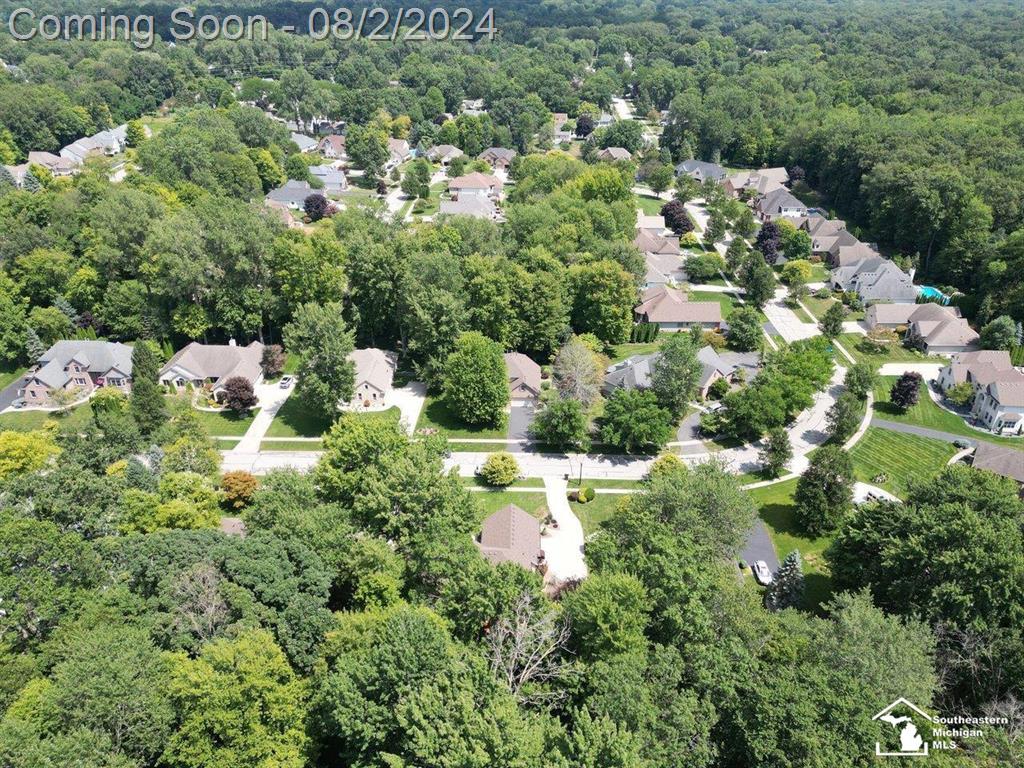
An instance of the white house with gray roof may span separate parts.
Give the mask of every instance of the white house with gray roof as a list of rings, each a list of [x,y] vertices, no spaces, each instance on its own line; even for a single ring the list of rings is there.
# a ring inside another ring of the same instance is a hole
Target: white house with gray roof
[[[630,357],[608,368],[602,390],[605,395],[610,395],[617,389],[645,389],[651,387],[651,375],[661,353],[654,353]],[[698,351],[697,357],[702,366],[701,376],[698,382],[698,390],[701,397],[706,398],[710,388],[718,379],[727,379],[735,373],[736,367],[726,361],[708,344]]]
[[[323,185],[320,191],[327,196],[338,196],[348,189],[348,183],[344,172],[338,167],[331,165],[315,165],[309,167],[309,171],[312,176],[320,181]]]
[[[265,197],[265,201],[283,205],[293,210],[299,210],[303,209],[306,198],[315,193],[323,193],[319,190],[315,189],[306,181],[289,180],[283,185],[270,191]]]
[[[291,141],[297,145],[301,153],[308,153],[316,151],[319,147],[319,142],[315,139],[309,136],[293,131],[290,135]]]
[[[384,406],[385,400],[392,389],[393,378],[397,367],[397,357],[394,353],[375,348],[354,349],[347,357],[354,367],[354,394],[349,406],[367,408]]]
[[[193,342],[177,352],[159,371],[159,380],[161,384],[181,389],[189,384],[196,388],[209,388],[215,399],[220,399],[226,382],[231,378],[240,377],[246,379],[254,386],[262,381],[263,373],[261,364],[264,346],[260,341],[254,341],[243,347],[231,340],[227,345],[211,345]]]
[[[855,291],[864,303],[879,301],[897,303],[915,303],[918,293],[910,275],[902,270],[892,261],[879,256],[859,260],[852,265],[837,267],[831,271],[830,282],[834,290]]]
[[[727,175],[726,169],[715,163],[693,159],[689,159],[680,163],[675,166],[675,175],[678,177],[685,175],[695,179],[698,183],[702,183],[708,179],[718,182],[723,180]]]
[[[132,347],[116,342],[93,340],[61,340],[52,345],[38,360],[36,366],[27,373],[18,394],[30,406],[46,407],[53,405],[51,394],[56,390],[72,391],[84,397],[103,386],[115,387],[126,393],[130,391],[132,371]]]

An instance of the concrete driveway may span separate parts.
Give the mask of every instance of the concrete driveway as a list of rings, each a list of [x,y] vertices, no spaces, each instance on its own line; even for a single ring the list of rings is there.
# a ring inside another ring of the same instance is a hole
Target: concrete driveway
[[[274,418],[294,390],[294,386],[282,389],[278,383],[263,383],[256,386],[254,390],[259,402],[259,409],[245,434],[233,450],[239,453],[255,453],[259,451],[260,445]]]
[[[906,372],[915,372],[921,374],[925,381],[931,381],[937,379],[941,370],[946,364],[945,362],[935,363],[896,362],[883,364],[878,371],[881,376],[899,376]]]
[[[584,533],[581,523],[573,513],[567,498],[567,482],[561,478],[546,477],[544,480],[547,509],[558,527],[549,525],[542,540],[542,545],[548,566],[547,579],[550,583],[585,578],[588,572],[583,553],[584,541]]]
[[[509,416],[508,431],[507,436],[509,440],[522,441],[528,441],[530,437],[529,430],[535,417],[538,404],[536,400],[530,399],[512,400]],[[523,451],[523,443],[514,443],[509,446],[509,451],[518,452]]]
[[[424,406],[426,394],[426,385],[421,382],[411,382],[402,387],[391,391],[386,400],[386,406],[397,406],[401,414],[401,421],[404,425],[408,434],[413,435],[419,416]]]
[[[764,314],[770,324],[786,342],[791,343],[798,340],[812,337],[820,334],[818,324],[802,322],[794,311],[784,305],[783,301],[787,294],[787,289],[779,288],[776,292],[775,297],[767,302],[763,308]]]

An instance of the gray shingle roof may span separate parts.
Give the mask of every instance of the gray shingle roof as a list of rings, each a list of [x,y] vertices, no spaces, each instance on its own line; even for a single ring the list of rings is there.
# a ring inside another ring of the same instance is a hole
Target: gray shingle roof
[[[209,345],[193,342],[177,352],[160,371],[160,378],[173,376],[174,369],[180,369],[201,380],[210,379],[216,383],[220,383],[236,376],[240,376],[255,384],[262,376],[261,361],[264,344],[255,341],[246,346],[230,345]]]
[[[73,359],[85,366],[90,374],[102,375],[114,368],[130,378],[132,370],[132,347],[120,343],[95,340],[61,340],[52,345],[39,359],[40,368],[32,375],[51,388],[63,387],[70,378],[64,369]]]

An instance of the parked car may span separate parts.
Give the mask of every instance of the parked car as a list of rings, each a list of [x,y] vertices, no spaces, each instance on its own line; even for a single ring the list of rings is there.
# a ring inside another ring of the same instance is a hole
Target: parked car
[[[952,441],[952,444],[957,448],[962,450],[971,447],[971,443],[964,439],[957,439]]]
[[[25,407],[26,403],[25,399],[20,398],[16,399],[12,402],[12,407],[16,409],[20,409]]]
[[[771,585],[773,578],[771,571],[766,562],[762,560],[757,560],[751,567],[752,572],[755,579],[758,583],[764,586]]]
[[[280,380],[279,385],[281,389],[286,389],[290,387],[294,382],[294,377],[290,376],[285,376]]]

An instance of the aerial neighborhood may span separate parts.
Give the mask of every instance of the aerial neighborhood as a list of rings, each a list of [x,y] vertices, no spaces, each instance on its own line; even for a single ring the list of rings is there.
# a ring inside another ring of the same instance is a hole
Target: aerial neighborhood
[[[256,2],[267,36],[185,40],[170,36],[170,6],[157,0],[157,36],[75,41],[44,33],[0,40],[0,764],[14,768],[418,767],[761,768],[874,765],[883,756],[933,755],[941,765],[1018,766],[1024,658],[1024,65],[1016,45],[1024,10],[1011,0],[850,2],[515,4],[482,10],[437,4],[420,39],[405,8],[387,36],[298,34],[309,8]],[[938,735],[958,716],[984,720],[977,730]],[[469,13],[468,38],[451,27]]]

